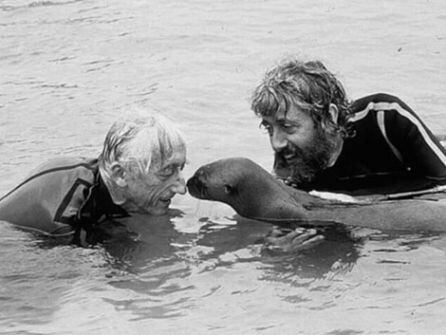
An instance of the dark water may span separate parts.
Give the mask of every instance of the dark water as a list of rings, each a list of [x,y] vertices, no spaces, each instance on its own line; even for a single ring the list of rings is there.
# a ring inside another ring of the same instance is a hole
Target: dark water
[[[352,98],[379,91],[397,94],[409,103],[436,133],[446,134],[445,99],[446,6],[440,1],[214,1],[37,1],[0,1],[0,194],[5,193],[42,160],[61,155],[97,156],[107,128],[123,109],[136,105],[156,109],[176,121],[187,136],[189,163],[184,171],[187,178],[201,164],[221,157],[248,156],[269,169],[273,161],[267,138],[257,127],[258,121],[249,109],[249,96],[266,69],[288,54],[321,59],[342,79]],[[91,249],[76,248],[14,229],[10,225],[0,224],[0,331],[7,334],[192,334],[444,334],[446,305],[445,264],[446,239],[442,236],[390,235],[368,230],[353,230],[353,239],[338,235],[311,250],[297,254],[261,253],[258,242],[271,227],[235,218],[232,210],[221,204],[197,201],[188,196],[174,198],[172,217],[153,219],[138,216],[130,225],[141,234],[140,241],[119,240]]]

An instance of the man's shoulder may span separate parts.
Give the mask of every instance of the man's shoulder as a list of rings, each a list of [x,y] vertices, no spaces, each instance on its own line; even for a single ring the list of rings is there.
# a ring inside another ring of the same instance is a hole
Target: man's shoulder
[[[375,93],[363,97],[356,100],[352,102],[350,106],[351,110],[353,113],[357,113],[367,109],[370,104],[388,103],[392,103],[403,104],[402,100],[396,96],[390,94],[384,93]]]
[[[97,161],[80,158],[67,158],[63,157],[49,160],[38,166],[32,173],[13,189],[2,197],[0,199],[3,205],[4,215],[5,220],[27,226],[35,226],[34,220],[45,222],[49,228],[55,221],[62,222],[56,219],[59,215],[59,208],[65,209],[74,197],[77,202],[73,207],[73,211],[77,211],[78,206],[83,200],[83,191],[87,188],[94,184],[97,170]]]
[[[88,186],[94,183],[95,176],[97,169],[97,159],[87,159],[79,157],[60,157],[48,160],[38,166],[17,186],[7,194],[3,197],[5,197],[12,193],[23,193],[34,189],[38,189],[45,194],[44,190],[48,190],[48,192],[58,193],[58,189],[62,193],[64,189],[72,187],[72,184],[77,181],[87,186]]]
[[[351,113],[350,122],[356,123],[360,121],[362,122],[366,122],[376,118],[376,114],[381,111],[392,113],[396,115],[400,114],[411,117],[411,115],[417,117],[413,110],[397,96],[385,93],[375,93],[358,99],[351,103],[350,107]],[[386,113],[387,116],[391,114]]]
[[[39,165],[29,174],[28,178],[34,178],[39,175],[53,175],[59,172],[64,172],[68,174],[86,174],[88,175],[95,172],[97,169],[97,159],[91,159],[80,157],[58,157],[50,159]]]

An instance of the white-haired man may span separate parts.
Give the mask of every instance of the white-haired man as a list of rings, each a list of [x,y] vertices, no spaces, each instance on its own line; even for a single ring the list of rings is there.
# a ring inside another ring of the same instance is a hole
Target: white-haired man
[[[0,199],[0,219],[28,228],[56,235],[73,235],[73,243],[85,244],[86,238],[93,229],[104,222],[128,216],[133,212],[161,215],[166,213],[174,194],[182,194],[186,193],[185,182],[181,172],[186,160],[186,146],[181,134],[169,120],[159,115],[145,114],[140,112],[131,114],[113,124],[106,136],[102,152],[98,159],[68,158],[53,159],[39,166],[29,177]]]

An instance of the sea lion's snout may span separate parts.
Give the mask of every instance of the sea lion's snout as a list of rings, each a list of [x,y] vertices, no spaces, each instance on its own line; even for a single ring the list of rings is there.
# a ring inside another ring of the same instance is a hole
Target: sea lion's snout
[[[190,194],[195,197],[201,199],[205,197],[206,186],[205,181],[205,173],[204,171],[201,167],[187,182],[187,188]]]

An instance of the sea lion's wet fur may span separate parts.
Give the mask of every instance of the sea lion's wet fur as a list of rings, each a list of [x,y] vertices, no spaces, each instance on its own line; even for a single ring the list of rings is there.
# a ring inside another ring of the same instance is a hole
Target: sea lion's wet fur
[[[251,160],[244,158],[230,158],[217,161],[201,167],[187,183],[189,191],[192,195],[198,198],[223,202],[234,208],[238,214],[244,217],[268,221],[273,223],[300,222],[302,226],[314,223],[319,225],[330,224],[334,222],[385,230],[413,230],[446,231],[446,201],[434,201],[418,199],[391,201],[349,203],[327,200],[312,196],[305,192],[289,187],[278,181],[265,170]]]
[[[292,214],[294,218],[298,219],[296,210],[304,206],[311,206],[316,204],[309,201],[304,201],[308,198],[303,197],[303,201],[298,202],[289,191],[285,189],[286,186],[279,183],[267,172],[250,160],[243,158],[233,158],[231,159],[221,160],[201,167],[188,182],[189,192],[194,196],[203,199],[219,201],[226,203],[233,207],[240,215],[250,218],[259,217],[280,219],[281,217],[285,218],[289,218],[288,210],[292,208]],[[274,194],[275,201],[275,205],[271,207],[271,202],[269,197],[260,197],[256,196],[256,201],[249,201],[253,194]],[[274,209],[274,213],[271,213],[271,209]]]

